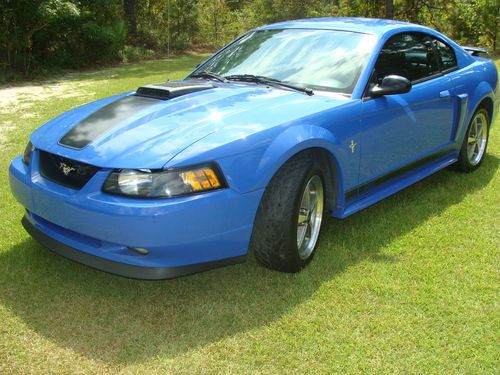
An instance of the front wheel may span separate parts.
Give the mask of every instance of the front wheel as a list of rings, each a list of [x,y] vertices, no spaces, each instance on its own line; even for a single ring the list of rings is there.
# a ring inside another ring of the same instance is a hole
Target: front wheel
[[[299,257],[304,260],[308,259],[314,250],[318,239],[322,221],[324,201],[324,192],[322,179],[318,174],[314,174],[309,179],[303,192],[297,215],[297,245]]]
[[[296,156],[287,162],[272,179],[267,187],[259,207],[254,225],[250,247],[259,263],[268,268],[285,272],[297,272],[307,265],[313,258],[321,229],[325,200],[323,176],[320,166],[313,154],[304,153]]]
[[[489,115],[486,109],[480,108],[475,112],[467,129],[458,160],[456,164],[457,169],[463,172],[471,172],[479,167],[485,155],[488,141],[489,131]]]

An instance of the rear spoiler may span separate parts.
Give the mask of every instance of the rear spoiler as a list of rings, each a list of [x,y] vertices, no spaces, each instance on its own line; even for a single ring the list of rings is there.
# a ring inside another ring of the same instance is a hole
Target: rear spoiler
[[[467,51],[470,55],[475,56],[479,56],[482,54],[488,56],[489,54],[489,53],[486,49],[477,47],[463,46],[462,47],[463,49]]]

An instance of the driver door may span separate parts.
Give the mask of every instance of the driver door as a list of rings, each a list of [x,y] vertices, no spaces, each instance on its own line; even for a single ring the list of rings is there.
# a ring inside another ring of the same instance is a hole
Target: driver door
[[[393,74],[408,78],[412,83],[412,88],[409,93],[383,96],[376,98],[366,97],[362,104],[361,159],[359,185],[367,183],[394,172],[412,163],[435,153],[449,145],[452,140],[452,131],[454,120],[454,103],[450,95],[451,85],[449,78],[440,73],[440,64],[430,36],[420,33],[403,33],[394,36],[386,42],[380,53],[373,73],[371,85],[379,84],[383,77]]]

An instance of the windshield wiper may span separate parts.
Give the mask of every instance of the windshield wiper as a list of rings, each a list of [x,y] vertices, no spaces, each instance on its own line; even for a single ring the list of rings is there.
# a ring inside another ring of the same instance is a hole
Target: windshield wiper
[[[280,80],[268,77],[256,75],[248,74],[239,74],[237,75],[231,75],[223,77],[227,80],[231,81],[252,82],[256,83],[272,85],[284,87],[298,91],[306,94],[310,96],[315,94],[311,88],[284,82]]]
[[[228,80],[221,76],[217,74],[206,71],[201,71],[190,75],[189,78],[197,78],[214,79],[221,82],[228,82]]]

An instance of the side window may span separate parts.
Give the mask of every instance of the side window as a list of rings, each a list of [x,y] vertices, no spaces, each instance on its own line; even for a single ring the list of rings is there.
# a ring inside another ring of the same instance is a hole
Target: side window
[[[399,75],[405,77],[411,81],[416,81],[430,76],[439,72],[439,66],[432,39],[424,34],[410,33],[396,35],[389,39],[383,47],[381,51],[375,67],[376,82],[380,83],[383,78],[388,75]]]
[[[457,65],[456,57],[454,52],[452,48],[443,42],[437,39],[433,39],[433,43],[438,53],[441,62],[442,70],[446,71],[447,70],[455,68]]]

